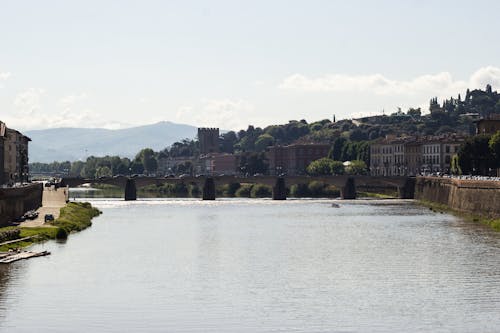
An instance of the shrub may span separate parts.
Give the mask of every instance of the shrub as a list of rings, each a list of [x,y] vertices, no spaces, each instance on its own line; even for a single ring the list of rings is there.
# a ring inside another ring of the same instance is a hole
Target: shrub
[[[237,190],[241,187],[240,183],[232,183],[228,184],[224,184],[222,188],[222,193],[224,196],[233,197],[236,195]]]
[[[295,184],[291,186],[290,191],[291,196],[296,197],[305,197],[310,196],[309,190],[307,185],[305,184]]]
[[[250,197],[251,191],[251,190],[253,186],[252,184],[244,184],[236,191],[235,195],[238,197]]]
[[[266,185],[261,184],[257,184],[253,186],[251,190],[251,197],[256,198],[269,197],[272,195],[272,191],[270,187]]]
[[[308,187],[308,191],[311,196],[322,196],[324,195],[324,191],[323,190],[325,186],[325,184],[321,182],[317,181],[313,181],[309,183]]]

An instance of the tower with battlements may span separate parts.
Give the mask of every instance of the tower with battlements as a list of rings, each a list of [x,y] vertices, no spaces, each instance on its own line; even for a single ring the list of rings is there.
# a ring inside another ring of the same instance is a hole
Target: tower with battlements
[[[219,128],[198,128],[198,138],[200,145],[200,153],[202,154],[215,153],[219,152]]]

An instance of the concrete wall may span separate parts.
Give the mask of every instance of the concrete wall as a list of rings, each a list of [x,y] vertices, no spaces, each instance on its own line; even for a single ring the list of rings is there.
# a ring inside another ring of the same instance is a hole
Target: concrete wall
[[[415,192],[415,199],[425,200],[446,205],[458,211],[467,212],[492,217],[500,217],[500,182],[496,181],[463,180],[433,177],[417,177]]]
[[[4,225],[13,219],[22,215],[28,210],[35,209],[41,206],[42,202],[43,185],[38,183],[19,188],[0,188],[0,226]]]

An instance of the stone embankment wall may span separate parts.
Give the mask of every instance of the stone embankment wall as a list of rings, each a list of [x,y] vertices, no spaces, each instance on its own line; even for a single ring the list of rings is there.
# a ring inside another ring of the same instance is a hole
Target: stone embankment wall
[[[415,191],[415,199],[424,200],[446,205],[451,208],[458,211],[471,213],[491,217],[500,217],[500,182],[496,181],[467,180],[432,177],[417,177]]]
[[[3,226],[13,219],[22,215],[27,211],[32,209],[36,209],[41,206],[42,202],[43,184],[38,183],[22,187],[16,188],[0,188],[0,226]]]

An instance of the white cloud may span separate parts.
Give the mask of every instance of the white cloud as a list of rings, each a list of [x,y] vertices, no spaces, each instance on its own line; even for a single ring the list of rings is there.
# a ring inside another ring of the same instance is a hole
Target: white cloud
[[[481,68],[472,74],[468,80],[455,80],[449,72],[444,72],[419,76],[409,80],[396,80],[388,78],[381,74],[359,75],[333,74],[329,74],[318,77],[310,77],[300,74],[294,74],[284,79],[279,86],[280,89],[310,92],[359,92],[370,93],[378,95],[414,95],[427,94],[426,98],[437,95],[442,96],[456,95],[468,88],[484,88],[486,84],[490,84],[494,87],[500,87],[500,68],[490,66]]]
[[[2,80],[3,81],[8,79],[11,75],[11,73],[7,72],[0,72],[0,80]]]
[[[484,88],[489,83],[494,89],[500,89],[500,68],[495,67],[491,66],[481,68],[471,75],[470,79],[470,83],[472,88]]]
[[[59,98],[58,104],[63,110],[68,111],[72,109],[75,105],[76,104],[86,99],[87,95],[85,93],[82,93],[78,94],[74,94],[68,95],[60,99]]]
[[[36,113],[41,107],[42,99],[45,93],[45,90],[40,88],[31,88],[27,90],[16,95],[13,103],[16,110],[21,114],[28,115],[32,115]]]
[[[187,123],[194,124],[201,127],[218,127],[224,129],[229,129],[246,128],[248,125],[248,114],[254,111],[253,105],[244,100],[220,99],[206,99],[201,101],[198,105],[188,105],[180,107],[177,112],[176,117],[177,121]]]

